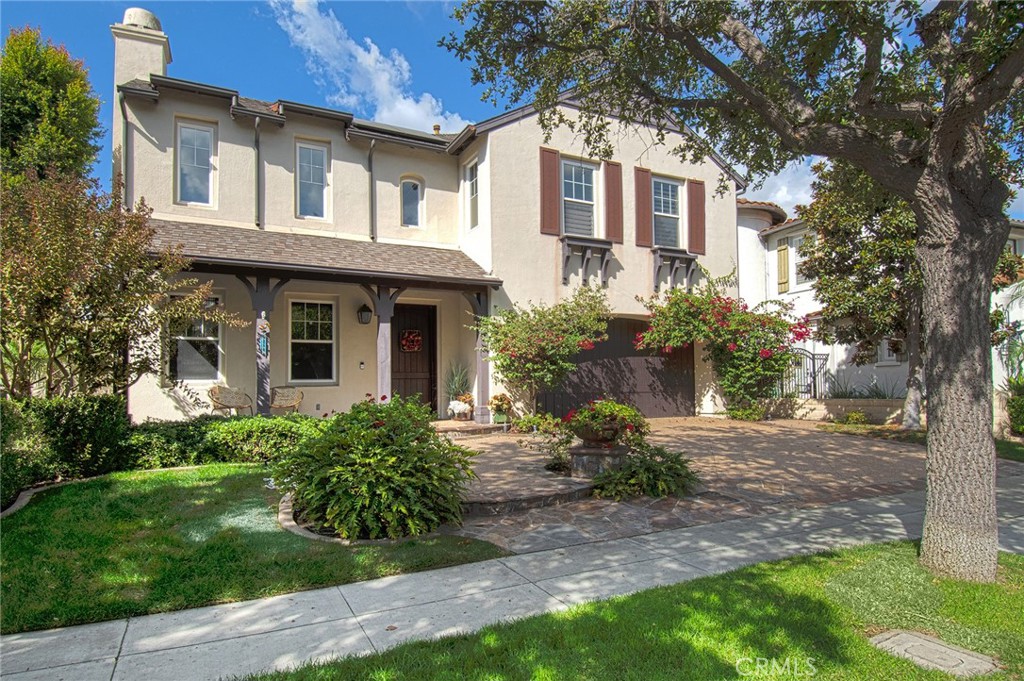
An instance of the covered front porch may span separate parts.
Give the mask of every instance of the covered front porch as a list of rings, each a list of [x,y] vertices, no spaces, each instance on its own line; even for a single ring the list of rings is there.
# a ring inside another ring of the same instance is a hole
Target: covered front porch
[[[165,383],[149,376],[129,391],[129,410],[134,420],[185,418],[212,411],[207,392],[212,385],[229,385],[251,395],[255,413],[270,414],[273,387],[297,387],[303,394],[299,412],[314,415],[347,410],[353,402],[365,399],[417,394],[442,417],[447,414],[443,375],[453,363],[468,368],[479,422],[488,423],[489,370],[475,332],[468,327],[476,317],[489,314],[490,291],[501,285],[459,250],[383,243],[202,224],[154,221],[156,248],[179,247],[192,261],[192,277],[213,282],[215,301],[251,324],[240,328],[194,324],[171,333],[170,376],[177,382]]]

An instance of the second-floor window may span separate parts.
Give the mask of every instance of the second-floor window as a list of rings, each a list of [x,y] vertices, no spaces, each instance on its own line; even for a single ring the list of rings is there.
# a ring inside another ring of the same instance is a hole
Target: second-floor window
[[[595,166],[577,161],[563,161],[562,166],[563,232],[568,235],[595,237]]]
[[[800,266],[804,259],[800,251],[801,246],[805,240],[805,236],[789,237],[789,245],[793,255],[792,259],[794,264],[794,273],[795,281],[799,286],[812,280],[801,272]]]
[[[478,184],[478,162],[474,161],[466,167],[466,182],[468,202],[468,220],[470,229],[476,227],[479,223],[479,207]]]
[[[298,164],[297,189],[298,216],[303,217],[324,218],[326,213],[325,206],[325,191],[327,184],[327,152],[325,147],[307,143],[297,143]]]
[[[212,127],[190,123],[178,123],[177,169],[178,173],[178,201],[182,203],[202,205],[212,205],[212,193],[213,179],[212,166],[214,131]]]
[[[680,247],[680,225],[681,221],[680,198],[680,186],[678,182],[662,178],[654,178],[652,182],[653,204],[653,236],[655,245],[674,248]]]
[[[404,179],[401,184],[401,202],[402,226],[416,227],[420,226],[421,210],[423,191],[422,181],[413,179]]]

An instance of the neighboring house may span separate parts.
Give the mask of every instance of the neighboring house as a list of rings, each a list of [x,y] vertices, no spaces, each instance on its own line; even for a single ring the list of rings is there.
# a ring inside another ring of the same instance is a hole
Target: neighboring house
[[[690,415],[721,410],[711,373],[693,347],[664,355],[633,350],[633,334],[644,327],[645,309],[635,298],[693,282],[698,262],[716,277],[732,271],[737,258],[736,193],[742,182],[733,171],[714,157],[697,164],[682,160],[633,131],[621,130],[613,158],[602,162],[584,155],[582,142],[563,127],[546,140],[532,108],[522,108],[467,127],[455,135],[430,134],[359,120],[348,113],[291,102],[250,100],[234,90],[167,77],[171,46],[155,16],[133,8],[111,29],[115,40],[114,172],[124,175],[126,200],[151,206],[157,246],[181,246],[196,276],[213,281],[218,302],[254,323],[242,329],[197,323],[173,330],[169,374],[205,399],[208,387],[221,382],[253,394],[262,413],[268,411],[271,385],[300,386],[306,395],[300,411],[313,414],[345,409],[367,395],[416,394],[444,414],[443,373],[453,361],[470,366],[479,421],[490,418],[484,405],[497,386],[470,324],[474,318],[517,303],[555,303],[583,284],[605,287],[614,312],[609,341],[592,352],[566,387],[541,396],[543,407],[561,412],[577,401],[606,394],[634,402],[650,415]],[[148,376],[129,390],[129,409],[135,420],[180,418],[198,412],[185,391]]]
[[[792,304],[794,315],[807,317],[810,325],[815,328],[820,317],[821,304],[816,298],[813,283],[799,272],[799,245],[811,232],[801,219],[787,219],[785,212],[774,204],[738,198],[737,203],[740,256],[739,292],[750,304],[775,299]],[[894,353],[887,343],[880,343],[873,361],[857,366],[853,360],[857,350],[853,346],[824,344],[812,338],[803,343],[788,379],[787,388],[799,397],[818,398],[847,394],[849,388],[856,388],[862,392],[874,386],[879,393],[905,394],[908,366],[905,353]],[[1011,233],[1007,248],[1024,255],[1024,222],[1011,219]],[[998,351],[993,350],[993,384],[998,388],[1005,379],[1005,369]],[[1006,305],[1010,295],[1008,288],[993,296],[993,305]],[[1009,319],[1024,320],[1024,308],[1010,308]]]

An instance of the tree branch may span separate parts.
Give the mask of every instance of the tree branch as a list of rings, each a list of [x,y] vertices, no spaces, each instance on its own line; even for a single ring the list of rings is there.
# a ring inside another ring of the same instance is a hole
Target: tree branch
[[[926,48],[938,57],[934,62],[937,68],[943,66],[949,68],[953,67],[952,60],[954,50],[950,38],[950,34],[963,3],[959,0],[940,0],[933,9],[919,20],[916,33]]]
[[[856,109],[867,105],[871,100],[881,68],[881,62],[884,43],[884,36],[882,32],[877,31],[866,34],[862,39],[865,51],[865,63],[856,89],[850,101],[850,109]]]

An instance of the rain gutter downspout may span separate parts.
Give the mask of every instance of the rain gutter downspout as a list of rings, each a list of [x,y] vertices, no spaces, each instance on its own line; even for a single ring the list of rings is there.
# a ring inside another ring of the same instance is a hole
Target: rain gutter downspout
[[[127,204],[128,200],[127,184],[128,154],[128,120],[125,96],[124,92],[118,92],[119,105],[122,115],[122,123],[120,165],[119,171],[120,175],[122,199],[123,204]]]
[[[262,197],[261,192],[262,166],[261,160],[260,131],[259,126],[262,119],[257,115],[254,120],[254,140],[255,162],[255,193],[255,214],[254,219],[256,227],[261,228],[261,217],[262,211],[261,201]]]
[[[375,183],[374,166],[373,162],[376,143],[376,139],[371,139],[368,157],[369,185],[370,236],[371,241],[376,242],[378,237],[377,228],[377,217],[375,187]]]

